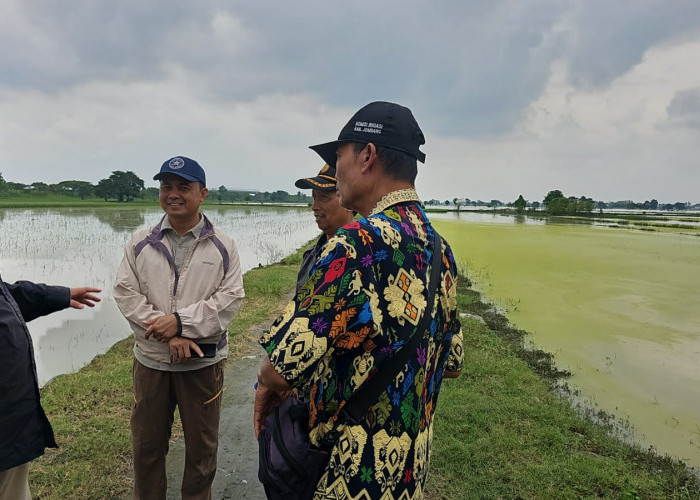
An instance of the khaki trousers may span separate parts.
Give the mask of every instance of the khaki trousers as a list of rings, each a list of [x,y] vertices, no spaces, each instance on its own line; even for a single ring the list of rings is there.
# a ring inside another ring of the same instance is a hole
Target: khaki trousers
[[[31,500],[31,496],[29,488],[28,480],[29,462],[10,469],[0,471],[0,500]]]
[[[166,499],[166,455],[168,451],[175,406],[179,409],[185,441],[185,464],[180,497],[185,500],[211,500],[211,486],[216,472],[221,396],[223,388],[223,373],[225,360],[211,366],[193,371],[171,372],[150,369],[135,360],[133,370],[134,394],[131,416],[131,423],[135,484],[134,499],[161,500]]]

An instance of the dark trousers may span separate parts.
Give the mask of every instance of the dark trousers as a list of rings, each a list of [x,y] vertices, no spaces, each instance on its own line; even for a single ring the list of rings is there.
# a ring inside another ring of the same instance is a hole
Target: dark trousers
[[[179,408],[185,441],[185,466],[181,488],[182,500],[211,500],[211,487],[216,471],[221,397],[223,382],[224,361],[202,369],[180,372],[170,372],[150,369],[135,360],[133,369],[134,399],[131,416],[132,441],[134,457],[135,499],[162,500],[166,498],[166,461],[175,407]]]

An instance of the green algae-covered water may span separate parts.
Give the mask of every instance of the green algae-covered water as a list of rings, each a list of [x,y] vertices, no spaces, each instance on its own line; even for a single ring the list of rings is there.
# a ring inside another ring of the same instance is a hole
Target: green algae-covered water
[[[637,442],[684,460],[690,465],[700,469],[700,238],[678,234],[631,231],[585,225],[486,223],[440,220],[433,216],[437,230],[451,243],[459,265],[467,270],[477,289],[506,310],[511,322],[531,333],[534,344],[555,355],[559,366],[570,369],[574,375],[569,384],[582,390],[584,397],[601,408],[632,424]]]

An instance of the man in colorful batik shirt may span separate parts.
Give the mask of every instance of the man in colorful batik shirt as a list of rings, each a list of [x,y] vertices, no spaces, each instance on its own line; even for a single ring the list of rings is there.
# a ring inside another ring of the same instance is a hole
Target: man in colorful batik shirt
[[[422,499],[428,467],[434,413],[443,378],[457,377],[462,367],[462,336],[456,308],[456,266],[450,246],[444,241],[440,269],[430,269],[435,235],[414,187],[418,161],[424,162],[426,156],[418,149],[426,140],[410,110],[395,103],[375,102],[361,108],[341,131],[337,141],[310,147],[335,168],[341,205],[358,212],[363,218],[340,228],[323,248],[307,282],[260,341],[267,353],[260,367],[254,419],[257,436],[267,417],[287,389],[298,388],[309,394],[310,438],[316,446],[331,429],[341,433],[332,449],[330,461],[318,482],[313,498],[352,499]],[[337,413],[363,383],[372,383],[372,377],[415,333],[423,338],[406,367],[367,410],[359,426],[336,421]],[[437,300],[428,304],[426,287],[432,272],[440,272]],[[431,314],[428,331],[415,332],[423,314]]]

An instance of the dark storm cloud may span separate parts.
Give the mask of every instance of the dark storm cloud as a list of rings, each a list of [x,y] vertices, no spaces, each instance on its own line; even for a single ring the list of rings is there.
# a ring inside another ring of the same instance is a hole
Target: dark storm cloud
[[[568,52],[572,79],[580,86],[603,87],[640,62],[646,50],[653,46],[670,39],[678,38],[697,29],[700,18],[700,2],[693,0],[674,0],[667,2],[648,0],[628,0],[613,2],[605,0],[588,0],[584,2],[575,2],[572,19],[572,26],[575,30],[574,36],[569,38],[566,49]]]
[[[303,0],[291,3],[211,0],[190,1],[4,0],[0,12],[0,158],[5,178],[20,181],[98,178],[128,163],[145,169],[186,144],[191,153],[211,165],[215,182],[275,191],[305,173],[314,157],[305,145],[332,138],[354,110],[372,100],[392,100],[410,106],[426,134],[429,163],[451,173],[449,187],[439,175],[424,181],[429,197],[453,188],[447,199],[467,193],[467,186],[481,184],[484,196],[513,198],[516,191],[539,197],[544,179],[594,194],[606,186],[591,180],[602,175],[611,194],[626,188],[633,171],[642,197],[660,186],[655,176],[661,165],[675,164],[676,173],[667,176],[667,193],[682,192],[696,177],[698,79],[692,69],[697,63],[700,5],[696,0],[650,1],[555,0],[459,1],[396,0],[337,3]],[[224,157],[257,169],[240,169],[234,181]],[[610,178],[610,164],[630,165],[624,176]],[[83,168],[99,162],[103,172]],[[280,164],[288,179],[280,179]]]
[[[320,101],[355,108],[371,100],[398,100],[412,107],[424,126],[444,135],[479,137],[496,135],[511,130],[531,101],[540,94],[554,60],[568,59],[570,75],[582,86],[605,85],[640,61],[645,51],[653,44],[697,26],[700,3],[693,1],[662,2],[638,1],[439,2],[415,1],[357,2],[341,4],[303,0],[292,3],[197,1],[114,2],[81,0],[64,3],[48,1],[13,3],[18,26],[9,26],[0,37],[3,46],[16,48],[1,51],[0,68],[5,85],[53,92],[87,80],[111,80],[122,81],[167,79],[171,71],[180,70],[197,83],[204,99],[249,102],[268,94],[312,94]]]
[[[674,125],[693,128],[700,129],[700,87],[693,88],[677,92],[671,101],[667,109],[669,124]]]

